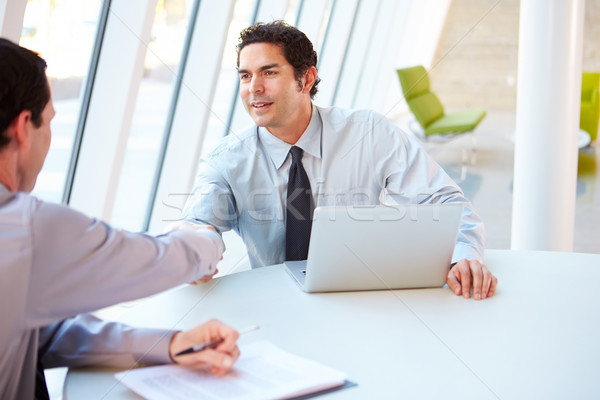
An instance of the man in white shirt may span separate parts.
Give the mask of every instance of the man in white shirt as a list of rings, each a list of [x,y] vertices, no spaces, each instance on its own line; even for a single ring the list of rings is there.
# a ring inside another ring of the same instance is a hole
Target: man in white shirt
[[[268,24],[257,23],[241,32],[238,48],[238,67],[241,100],[256,125],[244,132],[227,136],[201,163],[194,193],[184,211],[186,222],[211,224],[220,231],[233,229],[243,238],[253,268],[306,257],[312,212],[316,206],[337,205],[372,205],[382,203],[416,204],[435,203],[462,203],[465,207],[447,283],[454,292],[467,298],[484,299],[494,294],[497,280],[483,263],[484,239],[483,224],[460,189],[427,154],[413,137],[404,134],[387,119],[372,111],[317,107],[312,102],[320,80],[317,76],[317,55],[307,37],[297,29],[279,20]]]
[[[49,148],[51,132],[50,125],[54,112],[49,85],[45,73],[46,63],[38,55],[0,37],[0,316],[0,399],[42,399],[48,396],[43,378],[43,368],[47,367],[95,364],[131,367],[138,363],[164,363],[175,362],[185,365],[203,366],[218,374],[227,373],[239,355],[236,331],[216,320],[184,332],[164,330],[136,329],[120,324],[104,322],[84,313],[121,302],[147,296],[180,284],[212,276],[223,252],[223,243],[218,234],[211,229],[183,230],[156,237],[117,230],[102,222],[62,206],[41,201],[30,195]],[[198,344],[223,339],[216,348],[193,354],[174,357],[179,351]]]

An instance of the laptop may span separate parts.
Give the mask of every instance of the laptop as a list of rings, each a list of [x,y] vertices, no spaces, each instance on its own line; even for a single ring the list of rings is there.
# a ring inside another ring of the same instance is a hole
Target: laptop
[[[305,292],[351,291],[441,287],[445,284],[457,237],[463,210],[462,204],[436,204],[438,205],[374,206],[351,206],[317,207],[314,212],[307,261],[285,261],[284,266]]]

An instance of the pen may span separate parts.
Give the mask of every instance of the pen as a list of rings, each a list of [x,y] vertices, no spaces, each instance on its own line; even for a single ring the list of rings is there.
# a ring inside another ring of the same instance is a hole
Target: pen
[[[214,340],[204,344],[188,348],[175,354],[176,357],[182,355],[194,353],[202,351],[208,348],[214,348],[224,341],[221,339],[217,339],[219,340]],[[248,327],[239,330],[240,335],[253,331],[260,329],[260,326],[257,325]]]

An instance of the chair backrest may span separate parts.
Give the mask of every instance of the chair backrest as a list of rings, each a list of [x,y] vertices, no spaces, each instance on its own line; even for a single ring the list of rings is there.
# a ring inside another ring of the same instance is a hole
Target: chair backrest
[[[444,110],[442,104],[434,93],[430,91],[430,81],[426,69],[422,66],[416,66],[397,70],[397,72],[405,98],[410,109],[419,123],[424,129],[433,122],[444,115]]]
[[[598,132],[600,119],[600,96],[599,92],[600,80],[600,72],[583,72],[582,77],[581,104],[580,111],[580,128],[589,134],[591,140],[595,140],[598,136]]]
[[[600,72],[584,72],[582,75],[582,84],[581,101],[587,101],[589,102],[592,98],[595,91],[596,93],[599,89],[600,83]]]

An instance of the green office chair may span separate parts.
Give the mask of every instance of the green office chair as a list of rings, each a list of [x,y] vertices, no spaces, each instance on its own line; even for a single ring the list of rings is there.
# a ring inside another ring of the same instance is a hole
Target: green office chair
[[[600,73],[596,72],[584,72],[582,76],[581,106],[580,111],[580,128],[588,133],[591,141],[596,140],[598,133],[600,114],[599,87],[600,85]]]
[[[449,114],[445,114],[443,106],[436,95],[430,91],[430,83],[427,71],[423,66],[408,67],[410,68],[398,69],[397,72],[405,98],[411,111],[424,131],[425,138],[435,134],[459,134],[473,131],[476,127],[486,115],[486,111],[474,109],[461,111]]]

